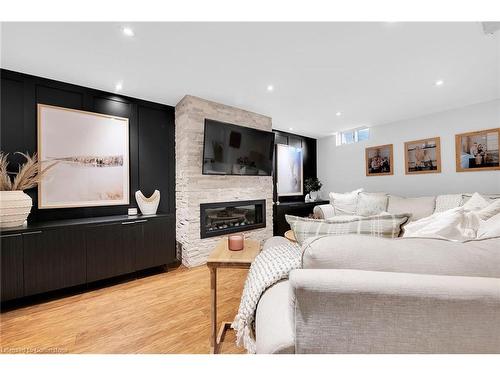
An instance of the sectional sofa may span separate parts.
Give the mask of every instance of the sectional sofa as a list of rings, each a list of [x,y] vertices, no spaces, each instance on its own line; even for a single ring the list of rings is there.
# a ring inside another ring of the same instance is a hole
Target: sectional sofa
[[[461,242],[427,238],[400,238],[392,239],[355,235],[313,237],[303,243],[302,268],[291,271],[289,278],[274,285],[263,294],[257,307],[255,325],[257,353],[500,353],[500,237]],[[389,196],[387,211],[395,213],[405,211],[417,217],[443,209],[445,205],[462,205],[469,199],[470,195],[464,194],[460,202],[451,202],[452,196],[409,200],[404,208],[404,198],[398,197],[394,203]],[[287,240],[281,237],[272,237],[263,246],[274,246]],[[321,207],[317,214],[332,213],[332,207]]]

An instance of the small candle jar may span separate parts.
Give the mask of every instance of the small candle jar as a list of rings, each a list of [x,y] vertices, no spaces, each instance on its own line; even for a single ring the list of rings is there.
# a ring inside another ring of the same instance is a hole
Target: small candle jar
[[[235,234],[233,235],[229,235],[228,238],[228,246],[229,250],[236,251],[238,251],[243,250],[244,246],[244,235],[242,234]]]

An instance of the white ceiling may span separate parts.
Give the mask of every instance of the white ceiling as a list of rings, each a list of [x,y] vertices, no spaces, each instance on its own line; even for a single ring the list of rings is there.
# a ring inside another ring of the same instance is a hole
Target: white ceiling
[[[500,35],[484,35],[481,24],[477,23],[131,23],[135,36],[130,38],[123,35],[121,29],[124,23],[2,23],[1,67],[109,91],[113,91],[117,82],[123,81],[122,94],[172,105],[176,104],[186,93],[272,116],[274,128],[320,137],[336,131],[365,125],[372,126],[493,99],[500,97]],[[444,79],[444,85],[435,88],[434,81]],[[273,93],[266,90],[270,83],[275,87]],[[342,117],[335,116],[336,111],[342,111]]]

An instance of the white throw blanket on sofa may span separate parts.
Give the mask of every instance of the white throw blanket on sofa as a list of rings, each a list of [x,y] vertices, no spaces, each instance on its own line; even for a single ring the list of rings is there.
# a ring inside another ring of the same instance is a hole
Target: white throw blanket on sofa
[[[481,237],[495,236],[498,230],[497,216],[500,215],[500,199],[481,208],[473,207],[470,209],[466,206],[460,207],[437,213],[406,225],[403,237],[416,237],[445,239],[455,241],[463,241],[472,240]]]
[[[252,264],[246,280],[238,312],[231,327],[236,330],[237,341],[237,345],[243,345],[249,353],[255,353],[256,349],[254,330],[254,323],[256,308],[262,294],[270,287],[279,281],[288,278],[290,271],[301,266],[301,251],[299,246],[282,238],[271,239],[267,241],[262,251],[256,258]]]

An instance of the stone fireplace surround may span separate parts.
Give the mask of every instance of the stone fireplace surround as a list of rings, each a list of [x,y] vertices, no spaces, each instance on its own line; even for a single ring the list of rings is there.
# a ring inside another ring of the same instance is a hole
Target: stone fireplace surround
[[[272,221],[272,210],[273,184],[271,176],[230,176],[202,175],[202,158],[204,131],[204,122],[206,118],[267,131],[272,131],[272,119],[266,116],[192,96],[186,95],[176,106],[176,117],[175,121],[176,131],[176,212],[177,220],[176,237],[181,249],[182,263],[186,266],[191,267],[204,264],[215,245],[224,236],[220,236],[201,239],[200,232],[200,204],[222,202],[255,200],[266,199],[266,211],[265,215],[266,227],[245,232],[247,238],[263,241],[273,236]]]

